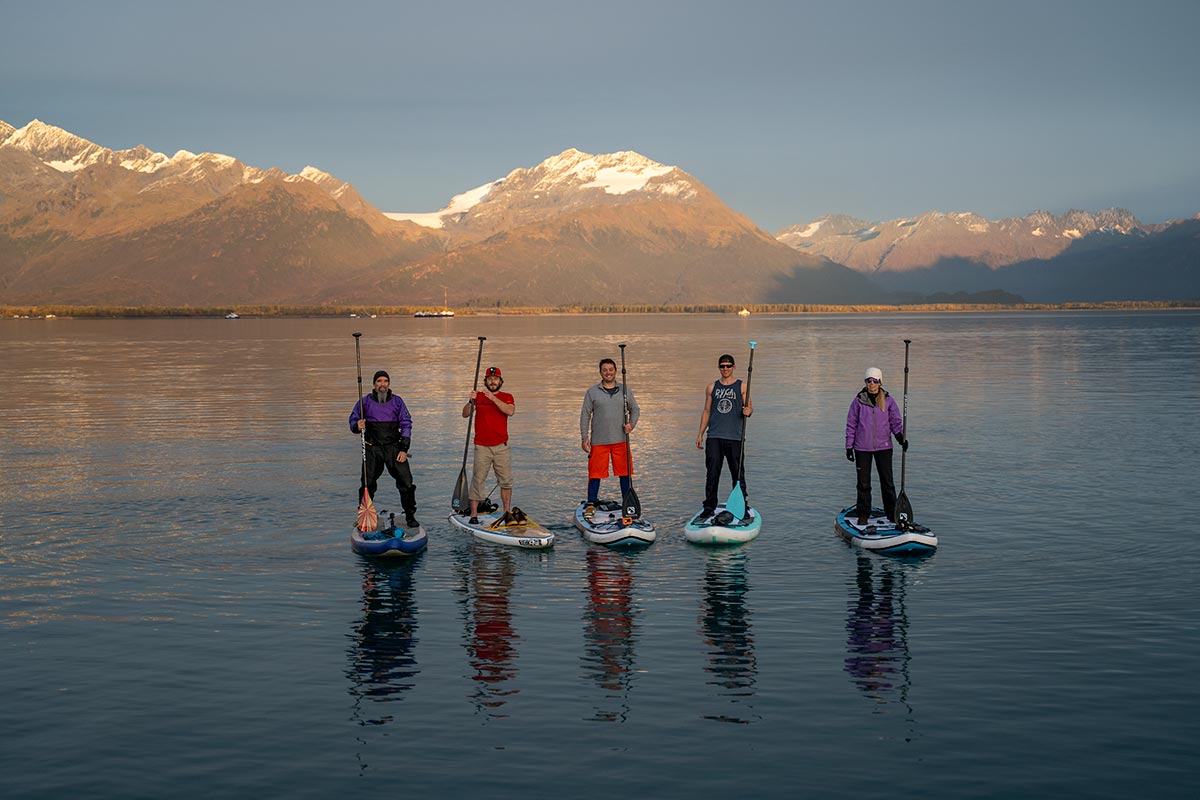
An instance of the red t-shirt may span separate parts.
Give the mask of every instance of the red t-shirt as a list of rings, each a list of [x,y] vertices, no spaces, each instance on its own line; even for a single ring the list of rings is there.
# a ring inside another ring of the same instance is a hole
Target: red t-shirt
[[[494,402],[480,391],[476,396],[476,428],[474,444],[484,446],[497,446],[506,443],[508,439],[507,424],[508,416],[501,412]],[[492,393],[498,398],[505,403],[516,406],[512,394],[501,391]]]

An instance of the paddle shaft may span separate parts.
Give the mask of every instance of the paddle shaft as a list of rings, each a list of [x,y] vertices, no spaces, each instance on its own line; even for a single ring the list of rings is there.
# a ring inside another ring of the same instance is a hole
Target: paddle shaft
[[[634,488],[632,474],[631,451],[629,441],[629,434],[625,430],[625,426],[631,419],[626,390],[625,350],[626,345],[622,343],[619,347],[621,351],[622,372],[623,430],[626,449],[628,489],[622,497],[622,515],[624,520],[630,520],[640,517],[641,513],[640,501]]]
[[[363,392],[360,347],[361,332],[352,333],[355,343],[357,378],[357,399],[360,422],[364,421],[362,400]],[[366,475],[366,457],[365,426],[360,430],[361,452],[362,489],[366,487],[367,482]]]
[[[628,481],[631,490],[633,486],[630,446],[629,441],[629,433],[624,430],[624,425],[628,423],[630,418],[628,401],[626,395],[626,379],[625,350],[626,344],[619,344],[621,355],[622,392],[623,410],[623,429],[626,448]]]
[[[742,479],[744,468],[744,458],[746,429],[748,422],[748,418],[743,413],[741,435],[739,447],[739,457],[738,474],[735,479],[735,485],[740,485]],[[754,354],[756,345],[756,342],[751,342],[749,359],[747,371],[746,392],[745,400],[749,402],[750,396],[750,390],[752,378]]]
[[[907,442],[907,418],[908,396],[909,370],[909,348],[911,340],[905,338],[905,356],[903,401],[902,424],[902,431],[905,437],[905,442]],[[901,475],[900,494],[904,494],[906,465],[906,448],[902,448],[902,456]]]
[[[471,435],[471,431],[475,409],[475,401],[472,399],[470,412],[468,418],[468,422],[462,462],[462,469],[465,473],[465,469],[470,443]],[[473,383],[473,392],[477,391],[478,387],[478,380],[481,364],[482,353],[483,347],[487,337],[480,336],[477,356],[477,363]]]

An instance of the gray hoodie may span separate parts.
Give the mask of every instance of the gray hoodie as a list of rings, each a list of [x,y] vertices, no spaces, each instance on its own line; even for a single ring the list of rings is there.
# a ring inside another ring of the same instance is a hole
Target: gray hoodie
[[[620,383],[616,387],[616,391],[611,393],[599,383],[589,388],[584,397],[580,417],[581,440],[589,438],[589,426],[591,430],[590,438],[592,444],[613,444],[624,441],[622,395]],[[626,389],[626,398],[630,411],[630,422],[636,426],[641,411],[631,389]]]

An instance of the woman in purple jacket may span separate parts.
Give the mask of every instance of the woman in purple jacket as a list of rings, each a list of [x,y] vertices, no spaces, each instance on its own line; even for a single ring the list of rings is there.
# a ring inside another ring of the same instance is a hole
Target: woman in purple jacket
[[[867,525],[871,509],[871,464],[874,459],[880,481],[885,511],[889,520],[895,521],[896,492],[893,478],[891,438],[893,434],[906,452],[909,444],[904,432],[902,417],[895,401],[882,386],[882,371],[873,367],[866,370],[864,387],[851,402],[847,417],[845,442],[847,459],[856,464],[857,480],[857,525]]]

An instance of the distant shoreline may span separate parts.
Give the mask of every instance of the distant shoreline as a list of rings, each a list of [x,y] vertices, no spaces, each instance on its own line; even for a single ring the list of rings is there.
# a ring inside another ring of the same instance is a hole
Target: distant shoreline
[[[467,308],[454,309],[454,316],[492,316],[638,314],[738,314],[744,310],[750,315],[778,314],[893,313],[1032,311],[1123,310],[1147,311],[1162,310],[1200,310],[1199,299],[1183,301],[1114,301],[1098,303],[1076,302],[1067,303],[969,304],[943,303],[900,305],[863,304],[844,305],[826,304],[764,304],[596,305],[530,307]],[[412,317],[418,312],[436,312],[441,308],[425,306],[303,306],[255,305],[210,307],[147,306],[143,307],[44,305],[40,306],[0,306],[0,317],[7,319],[103,318],[122,319],[147,318],[226,318],[231,312],[243,318],[268,317]],[[438,320],[454,317],[427,317]]]

